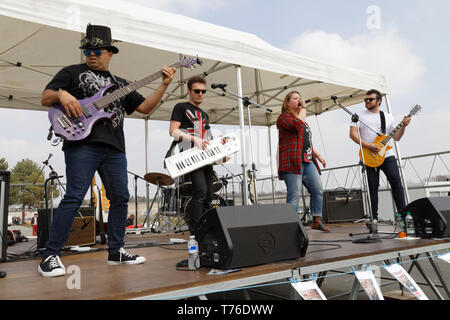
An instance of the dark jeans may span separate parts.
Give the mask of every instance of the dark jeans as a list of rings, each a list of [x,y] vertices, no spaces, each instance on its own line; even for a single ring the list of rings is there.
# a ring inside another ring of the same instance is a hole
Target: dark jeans
[[[393,156],[389,156],[391,157],[386,158],[382,165],[376,168],[367,167],[367,172],[370,195],[371,204],[373,219],[378,219],[378,201],[379,179],[380,170],[384,172],[392,189],[392,193],[396,207],[397,207],[397,213],[405,207],[405,199],[404,190],[402,185],[396,158]]]
[[[108,217],[108,249],[110,253],[114,253],[124,246],[124,240],[129,199],[126,154],[114,148],[103,144],[82,144],[78,145],[67,146],[64,151],[66,168],[66,178],[67,182],[65,195],[54,213],[48,241],[43,256],[54,255],[61,255],[61,251],[67,241],[74,218],[77,214],[77,210],[80,206],[92,182],[93,176],[97,170],[106,189],[106,195],[110,202],[110,207]]]
[[[192,197],[190,207],[189,227],[191,232],[196,232],[199,225],[200,219],[204,212],[210,208],[210,204],[212,200],[212,191],[213,173],[213,169],[212,165],[208,165],[194,171],[190,173],[191,183],[192,181]]]

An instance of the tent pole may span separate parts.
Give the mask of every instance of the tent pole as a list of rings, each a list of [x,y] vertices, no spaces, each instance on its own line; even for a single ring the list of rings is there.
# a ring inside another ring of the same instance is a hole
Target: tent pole
[[[404,171],[403,169],[401,156],[398,144],[398,142],[393,139],[394,140],[394,144],[397,157],[400,174],[404,189],[406,204],[410,203],[410,199],[407,184],[405,177]],[[389,96],[388,97],[387,93],[385,97],[386,101],[387,110],[389,114],[393,114],[392,113],[390,105]]]
[[[242,171],[243,176],[242,179],[243,186],[242,187],[242,204],[247,205],[248,198],[247,187],[247,182],[246,169],[247,165],[246,162],[247,160],[246,153],[244,119],[243,103],[242,99],[238,99],[239,112],[240,132],[241,145]],[[236,65],[237,87],[238,95],[242,98],[242,85],[241,70],[241,66]]]
[[[145,120],[145,173],[149,172],[149,130],[148,123],[149,121],[147,117]],[[150,217],[149,215],[150,205],[150,191],[149,189],[150,185],[147,181],[146,184],[146,217]],[[150,225],[150,218],[147,221],[147,227],[151,226]],[[137,218],[137,212],[136,214],[136,220]]]

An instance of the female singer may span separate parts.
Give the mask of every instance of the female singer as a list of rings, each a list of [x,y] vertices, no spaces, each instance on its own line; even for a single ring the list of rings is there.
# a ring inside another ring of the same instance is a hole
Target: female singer
[[[306,121],[306,108],[304,100],[301,99],[300,93],[296,91],[292,91],[286,95],[283,103],[281,115],[277,118],[277,128],[279,133],[278,162],[278,171],[279,179],[285,182],[287,189],[286,203],[292,203],[298,212],[299,207],[298,204],[302,189],[302,182],[307,189],[311,196],[310,203],[310,207],[313,218],[312,229],[315,229],[328,232],[330,230],[321,222],[323,201],[323,189],[319,174],[320,170],[317,160],[321,162],[324,167],[326,167],[326,162],[321,155],[314,150],[312,143],[312,137],[310,129]]]

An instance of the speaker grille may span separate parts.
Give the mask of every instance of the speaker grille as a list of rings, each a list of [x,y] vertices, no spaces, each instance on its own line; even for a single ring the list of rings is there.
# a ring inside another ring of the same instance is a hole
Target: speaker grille
[[[85,228],[81,229],[84,225],[81,217],[77,214],[71,227],[69,235],[65,247],[75,246],[92,245],[96,243],[96,232],[95,209],[88,207],[81,207],[80,211],[84,218],[87,224]],[[49,231],[51,226],[50,209],[39,209],[38,212],[37,242],[38,248],[45,248],[49,235]]]
[[[344,189],[342,190],[328,190],[324,191],[323,200],[323,220],[327,223],[337,223],[358,220],[364,218],[364,208],[363,204],[362,193],[360,189],[350,189],[348,190]]]
[[[75,246],[92,245],[96,243],[95,230],[95,221],[93,216],[83,216],[87,224],[83,230],[82,228],[84,225],[83,221],[80,217],[76,217],[72,225],[67,242],[66,243],[66,247]]]

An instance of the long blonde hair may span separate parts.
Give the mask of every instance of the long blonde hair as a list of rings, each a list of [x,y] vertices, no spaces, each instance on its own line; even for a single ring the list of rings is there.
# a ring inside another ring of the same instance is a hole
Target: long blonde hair
[[[301,94],[297,91],[290,91],[285,97],[283,103],[281,112],[284,113],[293,113],[289,110],[288,105],[289,101],[290,103],[290,99],[293,94],[298,94],[301,98]]]

